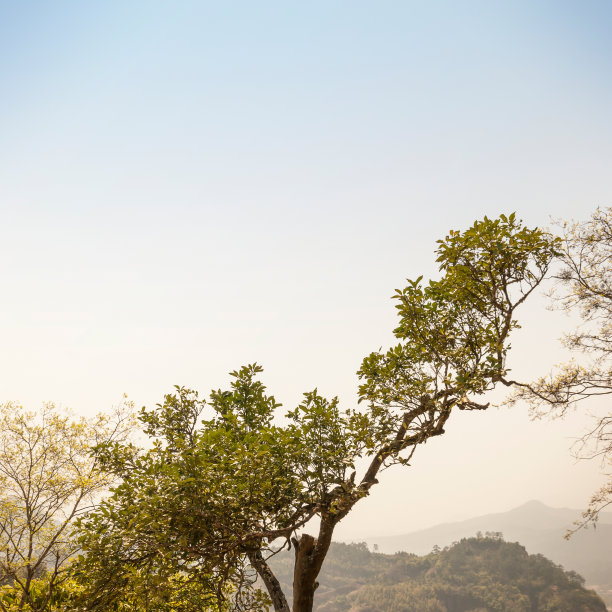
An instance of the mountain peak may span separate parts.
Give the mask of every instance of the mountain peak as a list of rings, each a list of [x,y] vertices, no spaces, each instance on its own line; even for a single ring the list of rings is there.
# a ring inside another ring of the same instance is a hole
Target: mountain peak
[[[510,512],[523,511],[530,511],[555,510],[549,506],[538,500],[529,500],[523,504],[510,510]]]
[[[549,508],[549,506],[547,506],[542,502],[539,500],[537,500],[533,499],[535,500],[530,500],[518,507],[521,508]]]

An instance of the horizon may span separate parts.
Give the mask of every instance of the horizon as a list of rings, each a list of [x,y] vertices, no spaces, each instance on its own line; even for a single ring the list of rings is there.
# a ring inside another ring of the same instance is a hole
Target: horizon
[[[365,543],[374,541],[376,538],[387,539],[398,537],[414,535],[441,527],[458,525],[480,519],[500,515],[508,515],[514,513],[519,510],[530,509],[544,509],[572,513],[576,513],[576,519],[580,518],[581,510],[577,508],[557,507],[549,506],[538,500],[530,500],[519,505],[500,512],[494,512],[471,516],[463,519],[452,521],[447,521],[426,526],[412,531],[393,534],[367,534],[363,536]],[[604,511],[600,513],[600,517],[597,524],[606,525],[612,525],[612,511]],[[356,542],[353,540],[341,540],[346,543]],[[567,528],[571,527],[573,523],[569,522]]]

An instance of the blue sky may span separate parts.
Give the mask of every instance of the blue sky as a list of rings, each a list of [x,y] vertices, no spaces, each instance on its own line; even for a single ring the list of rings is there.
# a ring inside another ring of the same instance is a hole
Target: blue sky
[[[154,403],[176,383],[206,389],[223,385],[228,371],[254,360],[266,366],[265,381],[288,407],[314,386],[349,403],[355,398],[355,372],[363,355],[391,341],[394,314],[389,295],[408,277],[434,273],[432,252],[435,240],[485,214],[515,211],[530,224],[548,224],[550,216],[584,218],[598,205],[612,205],[612,5],[608,2],[327,2],[13,2],[0,5],[0,249],[4,294],[0,308],[0,401],[15,399],[33,406],[50,399],[84,413],[105,409],[126,393],[139,405]],[[481,433],[462,461],[474,480],[459,481],[452,511],[464,517],[479,509],[501,510],[542,493],[545,503],[580,506],[597,482],[597,470],[570,463],[567,438],[582,421],[540,429],[520,413],[497,412],[462,426],[419,465],[424,483],[449,477],[443,466],[455,462],[464,428]],[[515,346],[520,364],[535,367],[557,356],[554,340],[567,323],[533,307],[527,318],[534,325]],[[476,469],[486,448],[476,442],[501,427],[510,434],[506,456],[489,469],[517,482],[504,493],[465,494],[490,480]],[[371,512],[408,512],[405,506],[380,493],[381,504],[354,519],[356,532]],[[561,486],[570,470],[576,470],[575,487]],[[549,454],[537,446],[550,431]],[[428,510],[432,522],[448,515]],[[418,523],[426,506],[417,506],[414,521]]]

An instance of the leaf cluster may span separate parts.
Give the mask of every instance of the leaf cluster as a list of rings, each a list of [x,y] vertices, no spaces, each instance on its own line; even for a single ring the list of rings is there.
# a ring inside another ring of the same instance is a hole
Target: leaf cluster
[[[490,390],[507,375],[506,359],[509,348],[509,335],[518,325],[514,312],[542,281],[556,252],[557,240],[540,230],[527,228],[512,214],[475,222],[466,232],[451,231],[444,240],[438,241],[437,258],[442,277],[425,283],[422,277],[408,281],[405,288],[397,290],[394,296],[400,321],[394,332],[400,342],[385,352],[374,352],[364,359],[359,375],[363,382],[360,387],[360,400],[368,402],[371,420],[376,423],[374,448],[404,425],[407,432],[398,448],[412,448],[412,443],[439,433],[453,406],[463,410],[487,408],[476,398]]]

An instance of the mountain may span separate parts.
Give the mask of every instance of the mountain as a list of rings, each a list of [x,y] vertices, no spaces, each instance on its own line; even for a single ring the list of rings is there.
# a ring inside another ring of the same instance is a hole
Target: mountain
[[[541,555],[530,555],[520,544],[504,542],[499,536],[483,536],[463,540],[451,546],[422,556],[405,553],[390,555],[370,552],[365,544],[350,544],[332,543],[319,577],[320,585],[315,598],[315,612],[541,612],[545,610],[560,612],[606,612],[605,604],[594,591],[584,588],[582,578],[574,572],[564,570]],[[290,593],[292,556],[287,550],[269,560],[286,593]]]
[[[559,564],[584,576],[587,584],[592,585],[612,603],[612,559],[610,553],[612,549],[612,513],[603,513],[596,529],[581,529],[568,540],[564,538],[566,531],[581,513],[576,510],[551,508],[538,501],[532,501],[507,512],[480,516],[463,521],[439,525],[431,528],[397,536],[369,537],[365,541],[372,546],[377,546],[380,552],[391,553],[402,551],[418,554],[426,554],[435,546],[444,547],[480,532],[501,532],[507,542],[520,542],[530,554],[539,553]]]

